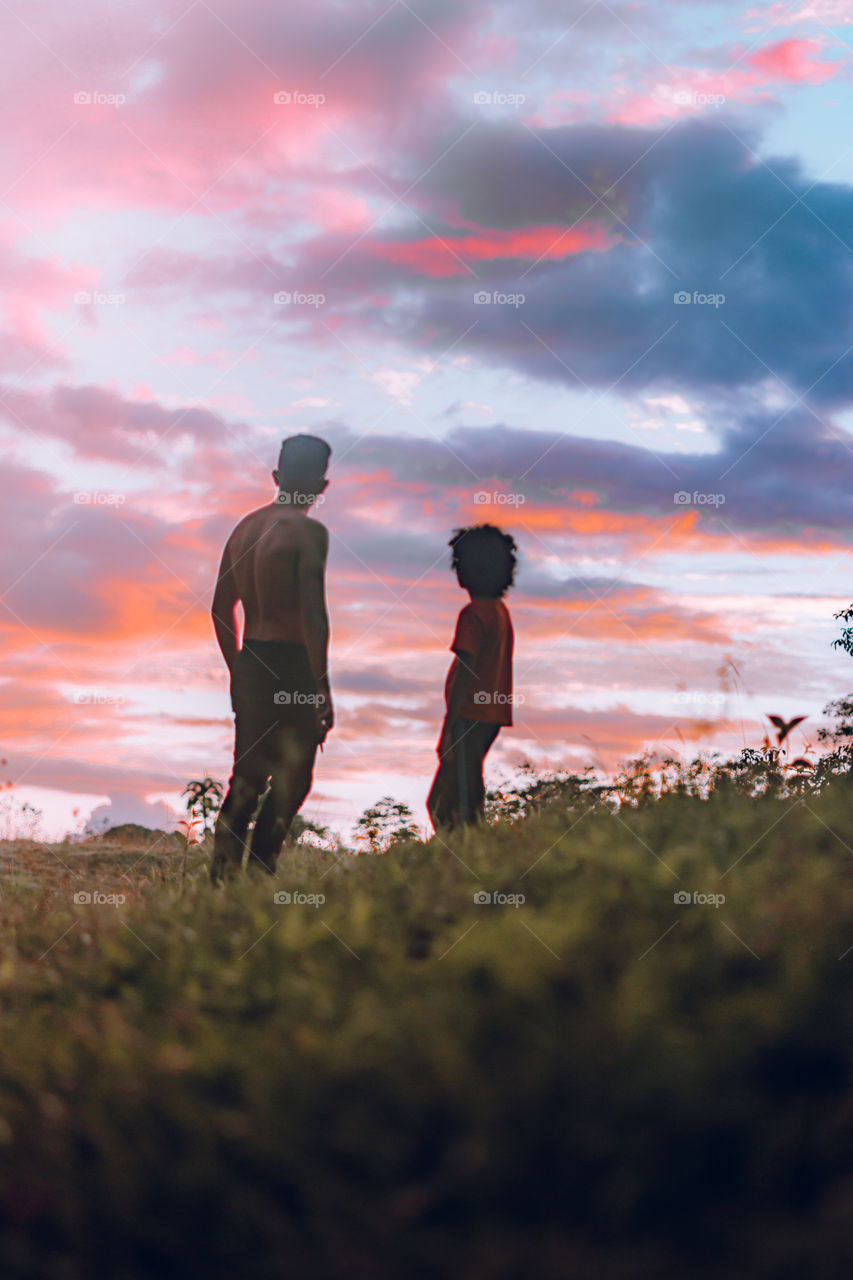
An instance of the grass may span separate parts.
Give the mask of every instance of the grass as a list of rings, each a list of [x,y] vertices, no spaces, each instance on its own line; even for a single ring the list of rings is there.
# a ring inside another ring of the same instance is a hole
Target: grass
[[[514,825],[498,824],[459,840],[402,843],[380,857],[286,850],[275,881],[246,878],[222,892],[206,883],[203,852],[162,846],[152,851],[91,846],[0,845],[0,1011],[0,1272],[12,1280],[253,1275],[369,1280],[594,1276],[606,1280],[691,1276],[751,1280],[802,1274],[846,1275],[853,1260],[853,998],[853,788],[840,780],[816,798],[751,800],[738,794],[674,795],[617,814],[556,804]],[[74,904],[80,889],[125,895],[125,903]],[[725,894],[722,905],[675,903],[675,892]],[[516,902],[475,902],[476,893],[506,894]]]

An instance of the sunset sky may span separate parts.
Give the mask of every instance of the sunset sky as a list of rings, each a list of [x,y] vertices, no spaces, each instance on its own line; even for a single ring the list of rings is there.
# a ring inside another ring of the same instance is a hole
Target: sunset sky
[[[344,832],[367,805],[386,793],[408,802],[424,827],[455,614],[466,600],[449,571],[448,539],[455,526],[490,519],[514,533],[521,553],[516,586],[508,598],[516,633],[516,725],[497,740],[487,780],[509,777],[525,758],[542,767],[611,768],[646,748],[684,752],[760,745],[768,713],[809,715],[793,744],[813,743],[824,703],[853,689],[853,664],[829,645],[839,629],[831,614],[853,600],[853,140],[850,135],[853,0],[770,5],[466,0],[270,3],[266,0],[4,5],[0,366],[5,498],[2,503],[0,749],[7,807],[26,801],[44,810],[43,832],[58,836],[91,815],[165,826],[189,778],[229,776],[233,736],[226,675],[208,615],[222,545],[238,518],[275,497],[271,475],[282,436],[308,430],[332,444],[329,490],[317,514],[330,529],[331,678],[338,713],[304,814]]]

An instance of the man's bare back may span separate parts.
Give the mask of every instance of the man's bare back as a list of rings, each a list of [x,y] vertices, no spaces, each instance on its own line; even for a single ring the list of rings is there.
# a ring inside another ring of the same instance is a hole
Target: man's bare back
[[[251,513],[236,526],[226,545],[235,585],[245,613],[244,639],[306,643],[303,620],[299,568],[301,558],[315,559],[324,552],[326,530],[322,524],[284,504],[272,503]]]
[[[242,603],[245,621],[243,640],[305,644],[319,690],[328,697],[328,619],[326,610],[324,579],[328,540],[326,527],[289,503],[274,502],[247,515],[234,529],[224,548],[212,609],[215,631],[225,660],[232,673],[238,652],[236,605]],[[332,727],[327,713],[325,726]]]

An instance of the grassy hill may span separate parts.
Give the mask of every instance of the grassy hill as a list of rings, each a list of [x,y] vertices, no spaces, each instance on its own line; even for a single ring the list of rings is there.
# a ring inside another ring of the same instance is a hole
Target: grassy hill
[[[454,842],[403,843],[379,857],[287,850],[275,881],[248,878],[222,892],[207,885],[202,854],[169,846],[4,844],[0,849],[0,1010],[0,1274],[13,1280],[66,1280],[257,1276],[564,1280],[571,1275],[610,1278],[847,1276],[853,1255],[853,787],[839,780],[817,797],[757,800],[722,791],[707,800],[676,794],[616,813],[559,802],[515,825],[498,824]]]

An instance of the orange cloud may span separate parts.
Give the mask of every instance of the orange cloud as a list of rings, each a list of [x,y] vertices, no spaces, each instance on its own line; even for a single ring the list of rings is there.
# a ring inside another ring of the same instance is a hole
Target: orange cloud
[[[468,260],[528,259],[533,260],[548,259],[557,260],[589,250],[606,251],[619,237],[609,236],[601,225],[586,224],[570,230],[556,225],[525,229],[485,230],[475,235],[442,238],[437,236],[409,242],[375,242],[365,247],[371,255],[386,261],[402,264],[433,278],[464,274],[471,269],[466,266]]]

